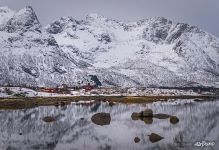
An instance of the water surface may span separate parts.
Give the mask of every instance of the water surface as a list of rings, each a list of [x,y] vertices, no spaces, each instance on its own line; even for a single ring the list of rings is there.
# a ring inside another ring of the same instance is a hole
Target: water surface
[[[179,100],[176,101],[166,102],[157,102],[149,104],[116,104],[112,106],[105,102],[100,102],[88,104],[73,103],[69,105],[56,107],[54,106],[44,106],[31,109],[19,110],[0,110],[0,150],[36,150],[40,149],[51,150],[131,150],[175,150],[182,149],[187,150],[200,149],[219,150],[219,100],[199,102],[191,100]],[[169,118],[165,119],[152,119],[132,120],[131,115],[134,112],[139,112],[147,108],[152,109],[154,113],[161,113],[175,116],[179,119],[179,123],[173,124],[171,123]],[[101,112],[110,113],[111,119],[110,124],[101,126],[94,123],[91,119],[92,116]],[[214,142],[215,146],[204,147],[202,148],[193,146],[198,141],[206,141]],[[152,132],[163,137],[163,139],[154,143],[150,141],[149,136]]]

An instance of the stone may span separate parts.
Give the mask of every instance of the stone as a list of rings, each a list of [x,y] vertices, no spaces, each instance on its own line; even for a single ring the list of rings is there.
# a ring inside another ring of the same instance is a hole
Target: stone
[[[48,117],[44,117],[42,120],[47,123],[50,123],[56,121],[56,118],[55,117],[47,116]]]
[[[109,125],[111,121],[111,117],[109,113],[98,113],[94,115],[93,115],[91,119],[94,124],[102,126],[107,125]]]
[[[65,102],[60,102],[61,107],[64,107],[65,106]]]
[[[55,107],[59,107],[59,103],[57,103],[59,102],[55,103]]]
[[[140,142],[140,138],[136,137],[135,136],[134,141],[135,143],[139,143]]]
[[[150,109],[145,109],[142,113],[143,117],[153,117],[153,111]]]
[[[132,117],[141,117],[141,114],[136,112],[133,112],[131,116]]]
[[[159,119],[166,119],[170,118],[170,115],[166,114],[154,114],[153,117]]]
[[[151,135],[147,135],[149,136],[149,140],[153,143],[155,143],[165,138],[163,138],[163,137],[157,134],[153,133],[149,134]]]
[[[109,106],[113,107],[112,106],[116,104],[112,102],[109,102]]]
[[[149,125],[153,123],[153,118],[151,117],[145,117],[140,120],[144,121],[144,123]]]
[[[179,120],[176,116],[171,116],[170,119],[170,123],[175,124],[176,124],[180,121]]]

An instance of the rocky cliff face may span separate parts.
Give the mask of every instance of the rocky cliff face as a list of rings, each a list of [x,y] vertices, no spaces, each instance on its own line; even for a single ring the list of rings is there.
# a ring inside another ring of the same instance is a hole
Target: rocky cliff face
[[[16,13],[14,15],[12,18],[8,20],[4,28],[5,31],[9,33],[20,32],[35,31],[41,32],[40,30],[41,26],[39,21],[32,7],[28,6]]]
[[[76,65],[78,62],[72,58],[68,58],[67,54],[62,51],[56,41],[54,37],[45,33],[42,29],[40,24],[32,8],[30,7],[26,7],[13,15],[13,17],[6,22],[2,27],[0,33],[0,44],[1,42],[0,50],[1,48],[0,55],[1,60],[0,71],[0,81],[1,85],[19,85],[42,86],[54,86],[58,85],[62,83],[67,83],[72,85],[76,84],[81,81],[87,82],[89,76],[84,75],[83,71]],[[83,64],[83,61],[80,62]]]
[[[89,75],[96,75],[104,87],[105,86],[138,87],[141,86],[212,86],[219,87],[219,40],[212,35],[196,27],[181,23],[176,23],[161,17],[151,18],[131,23],[123,23],[94,14],[88,15],[85,20],[76,20],[71,17],[63,17],[53,22],[45,27],[42,27],[35,13],[31,7],[27,7],[17,12],[15,12],[7,8],[0,8],[0,65],[0,84],[5,85],[9,84],[16,85],[20,85],[25,84],[35,86],[55,86],[64,83],[70,86],[81,85],[92,81]]]

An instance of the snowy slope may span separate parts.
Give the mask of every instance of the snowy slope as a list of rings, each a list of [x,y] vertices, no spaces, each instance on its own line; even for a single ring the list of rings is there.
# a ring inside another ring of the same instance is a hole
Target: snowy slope
[[[21,85],[44,86],[54,86],[59,85],[63,83],[75,84],[86,79],[86,77],[80,67],[76,67],[76,64],[69,57],[68,59],[66,55],[59,47],[53,36],[48,35],[42,32],[41,26],[32,8],[31,7],[27,7],[14,14],[14,15],[5,25],[0,33],[0,64],[1,62],[0,69],[0,83],[4,85]]]
[[[15,12],[7,7],[0,7],[0,27],[7,23],[8,20],[13,16]]]
[[[95,14],[88,15],[85,20],[76,20],[71,17],[63,17],[42,28],[32,8],[28,6],[13,15],[11,19],[7,19],[14,11],[8,11],[11,13],[0,13],[5,19],[0,20],[5,26],[1,27],[0,36],[1,47],[0,56],[2,65],[0,74],[2,77],[0,84],[17,84],[44,85],[55,85],[63,83],[73,86],[77,84],[84,84],[90,81],[89,75],[96,75],[101,82],[103,86],[137,87],[142,86],[212,86],[219,87],[219,40],[212,35],[196,27],[181,23],[176,23],[161,17],[148,18],[137,22],[126,23],[120,22]],[[32,66],[27,68],[38,68],[32,72],[38,72],[37,76],[32,73],[25,72],[26,69],[22,69],[22,66]],[[27,61],[24,56],[35,60]],[[9,67],[14,64],[17,67]]]

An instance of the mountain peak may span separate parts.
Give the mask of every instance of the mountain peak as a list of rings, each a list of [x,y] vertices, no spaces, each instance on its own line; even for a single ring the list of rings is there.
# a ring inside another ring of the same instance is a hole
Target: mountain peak
[[[41,26],[39,21],[32,7],[31,6],[27,6],[16,13],[15,14],[7,23],[6,27],[5,28],[6,31],[11,33],[12,32],[22,31],[31,30],[40,31]]]
[[[219,40],[211,35],[201,31],[194,27],[181,23],[175,23],[163,17],[154,17],[139,21],[131,24],[110,19],[97,14],[88,14],[86,20],[76,20],[71,17],[63,17],[58,19],[47,26],[45,32],[39,33],[37,32],[40,26],[40,24],[32,7],[29,6],[9,16],[7,13],[0,13],[0,19],[8,18],[4,22],[0,27],[3,27],[0,33],[0,64],[0,70],[4,70],[1,74],[0,85],[15,85],[50,86],[54,86],[65,84],[69,86],[86,85],[90,80],[90,75],[96,76],[101,83],[103,87],[111,87],[115,86],[124,87],[141,87],[158,86],[168,87],[193,86],[212,86],[219,87]]]
[[[164,17],[151,17],[149,18],[143,19],[137,22],[138,25],[151,24],[172,24],[172,21],[167,19]]]
[[[19,20],[24,19],[21,21],[29,21],[27,20],[31,21],[34,21],[38,23],[39,23],[38,19],[35,13],[35,12],[31,6],[26,6],[26,7],[18,11],[13,18],[15,18]]]
[[[0,7],[0,26],[2,26],[3,24],[3,26],[7,23],[10,18],[12,18],[12,16],[13,16],[15,12],[7,7]]]
[[[53,22],[45,27],[47,32],[52,33],[50,34],[55,34],[60,33],[66,28],[71,27],[69,28],[73,28],[80,22],[76,20],[72,17],[66,16],[68,17],[62,17],[59,19]]]
[[[78,21],[73,18],[74,17],[69,16],[65,16],[63,17],[62,17],[58,20],[64,24],[74,23]]]

